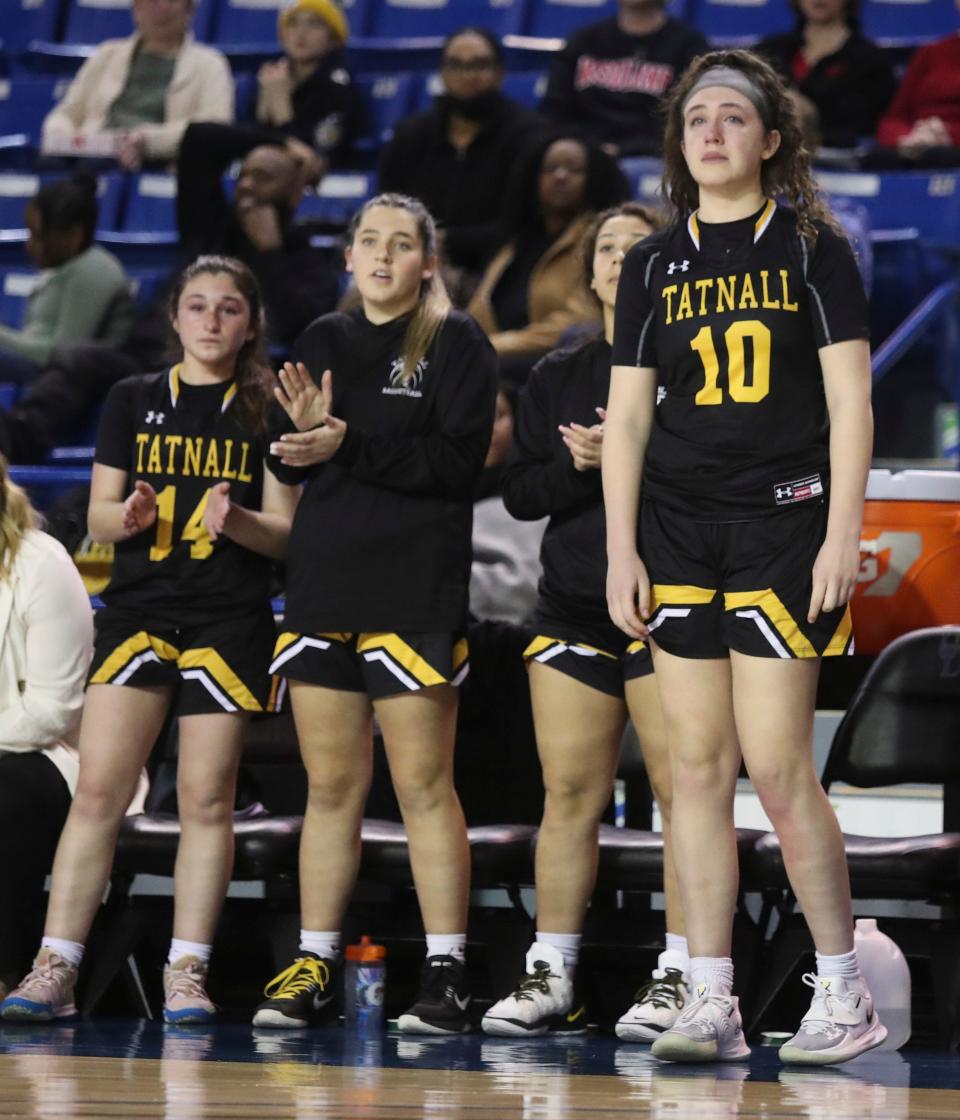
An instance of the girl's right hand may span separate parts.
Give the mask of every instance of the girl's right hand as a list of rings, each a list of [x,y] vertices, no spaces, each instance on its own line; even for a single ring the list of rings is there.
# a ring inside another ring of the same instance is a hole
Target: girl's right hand
[[[157,515],[157,494],[150,484],[139,479],[135,484],[133,492],[125,499],[123,506],[122,527],[126,536],[130,537],[149,528],[155,523]]]
[[[280,386],[274,389],[275,397],[299,431],[307,431],[324,423],[332,403],[332,374],[330,370],[324,371],[319,388],[303,363],[294,364],[287,361],[279,372]]]
[[[639,557],[635,553],[622,556],[609,556],[608,562],[607,586],[606,590],[608,610],[613,623],[628,636],[638,640],[647,640],[649,632],[645,622],[650,613],[650,582],[645,566]]]

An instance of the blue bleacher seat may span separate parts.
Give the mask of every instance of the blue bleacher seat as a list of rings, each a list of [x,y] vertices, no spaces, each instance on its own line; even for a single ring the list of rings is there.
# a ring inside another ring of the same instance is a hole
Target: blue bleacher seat
[[[24,210],[26,205],[35,194],[42,182],[63,178],[63,174],[47,173],[41,175],[30,173],[9,172],[0,174],[0,229],[22,229],[24,225]],[[110,172],[99,175],[99,215],[98,230],[115,228],[119,219],[124,187],[124,177],[121,173]]]
[[[503,85],[503,92],[509,97],[530,109],[535,109],[539,104],[545,92],[548,76],[546,72],[515,72],[506,74]]]
[[[36,39],[50,40],[55,38],[59,31],[58,27],[63,0],[2,0],[0,7],[3,18],[3,50],[8,53],[16,53],[24,50],[30,41]]]
[[[526,0],[374,0],[370,32],[372,36],[396,39],[445,37],[460,28],[469,25],[488,27],[495,35],[520,34],[523,30]]]
[[[346,224],[358,208],[374,194],[375,176],[371,173],[350,171],[327,174],[321,181],[318,191],[305,196],[296,214],[298,220],[315,219],[338,224]]]
[[[98,44],[106,39],[126,37],[133,33],[133,25],[129,0],[67,0],[67,11],[62,41],[69,44]],[[213,12],[214,0],[198,0],[192,31],[199,41],[209,40]]]
[[[359,140],[357,147],[361,150],[375,150],[388,141],[398,122],[411,112],[414,93],[414,77],[409,74],[399,74],[379,75],[360,75],[356,80],[356,86],[365,103],[369,127],[367,135]]]
[[[530,36],[565,39],[578,28],[617,15],[617,0],[528,0],[529,6],[526,31]]]
[[[219,0],[218,9],[213,20],[213,31],[211,41],[226,48],[247,45],[258,47],[267,52],[279,51],[278,34],[278,11],[287,5],[287,0]],[[342,6],[348,18],[351,38],[366,35],[371,0],[343,0]]]
[[[912,45],[944,37],[956,31],[957,12],[954,0],[863,0],[861,11],[862,28],[866,36],[888,46]]]
[[[0,409],[9,410],[15,404],[19,394],[20,387],[17,383],[3,382],[0,385]]]
[[[62,94],[65,87],[62,79],[39,77],[34,78],[15,77],[0,80],[0,135],[25,134],[33,147],[38,147],[43,120]]]
[[[234,76],[235,100],[235,117],[238,122],[250,122],[255,119],[258,89],[255,75],[251,73],[239,73]]]
[[[167,269],[133,267],[127,270],[131,283],[131,288],[137,308],[145,308],[157,297],[171,274]]]
[[[0,323],[13,328],[20,328],[23,324],[28,299],[40,279],[40,274],[36,271],[7,271],[2,274],[2,282],[0,282]]]
[[[922,237],[932,242],[955,246],[960,243],[960,173],[944,171],[932,172],[911,172],[861,173],[820,172],[817,177],[820,185],[828,194],[861,204],[869,215],[872,228],[879,231],[915,227]]]
[[[691,21],[714,45],[738,45],[751,43],[770,34],[789,31],[795,26],[796,17],[787,0],[692,0],[692,8],[688,14]]]
[[[131,178],[122,228],[127,232],[172,233],[176,231],[176,176],[171,173],[142,173]]]

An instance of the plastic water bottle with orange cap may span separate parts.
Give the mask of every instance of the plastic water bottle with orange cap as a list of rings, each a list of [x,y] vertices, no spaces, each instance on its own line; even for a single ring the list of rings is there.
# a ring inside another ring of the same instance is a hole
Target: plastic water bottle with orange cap
[[[386,951],[385,946],[374,944],[369,936],[363,935],[359,944],[347,946],[345,955],[346,962],[344,992],[345,996],[345,1026],[360,1032],[376,1031],[383,1029],[384,1015],[384,997],[386,962]]]

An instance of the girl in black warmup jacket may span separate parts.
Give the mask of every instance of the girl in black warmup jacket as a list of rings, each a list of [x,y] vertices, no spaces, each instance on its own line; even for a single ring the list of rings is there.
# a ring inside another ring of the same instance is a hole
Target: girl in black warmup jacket
[[[354,220],[347,258],[362,303],[356,310],[324,316],[307,329],[280,376],[285,429],[271,446],[271,466],[283,480],[307,480],[291,537],[286,614],[272,669],[287,680],[310,788],[300,855],[302,924],[300,954],[269,986],[253,1020],[257,1026],[305,1027],[331,1014],[340,954],[340,925],[358,870],[362,814],[371,778],[373,718],[378,719],[409,841],[410,858],[428,941],[421,996],[399,1023],[403,1031],[452,1034],[468,1029],[464,955],[470,868],[464,817],[452,782],[458,686],[467,674],[466,622],[473,492],[491,438],[496,386],[496,355],[470,316],[452,310],[437,271],[435,223],[419,201],[387,193],[368,202]]]

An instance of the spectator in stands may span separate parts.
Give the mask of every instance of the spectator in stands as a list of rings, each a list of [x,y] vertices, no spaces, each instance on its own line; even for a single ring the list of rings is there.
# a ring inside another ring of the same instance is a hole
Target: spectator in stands
[[[492,435],[475,501],[472,536],[473,554],[470,583],[470,611],[472,618],[482,621],[494,620],[523,624],[532,616],[537,600],[537,584],[541,574],[540,547],[547,520],[517,521],[507,512],[502,496],[502,482],[506,463],[513,447],[516,404],[516,386],[503,380],[498,389]]]
[[[98,213],[96,179],[85,172],[68,179],[43,184],[25,209],[25,220],[29,233],[26,250],[42,275],[30,297],[22,328],[0,325],[0,381],[23,383],[35,378],[55,346],[97,340],[118,344],[126,338],[132,321],[132,307],[128,282],[118,259],[93,242]]]
[[[446,259],[453,265],[478,275],[487,261],[492,241],[496,235],[504,178],[539,126],[538,118],[502,93],[503,59],[500,42],[486,29],[469,27],[454,32],[445,42],[440,66],[444,90],[429,110],[401,122],[381,158],[378,191],[402,193],[421,199],[439,222]]]
[[[834,148],[853,147],[860,138],[872,136],[880,116],[889,104],[895,89],[893,69],[884,52],[861,34],[859,15],[861,0],[790,0],[798,20],[793,31],[768,37],[756,45],[756,51],[769,59],[795,91],[802,112],[814,113],[815,127],[821,143]]]
[[[288,347],[313,319],[333,308],[339,295],[340,266],[329,252],[311,246],[306,232],[293,223],[293,214],[301,198],[305,179],[315,173],[315,153],[293,137],[281,142],[259,128],[203,123],[191,125],[184,134],[178,177],[178,219],[183,263],[200,254],[228,255],[241,259],[253,272],[263,293],[269,343]],[[143,370],[161,368],[168,358],[167,290],[139,315],[124,347],[74,346],[57,350],[28,393],[6,415],[0,409],[0,450],[16,462],[37,462],[58,442],[68,439],[117,380]],[[223,173],[235,159],[243,159],[232,202],[226,199],[222,186]]]
[[[44,884],[77,782],[79,766],[75,740],[82,706],[84,682],[93,647],[93,626],[89,601],[79,575],[62,545],[38,529],[27,495],[8,478],[6,461],[0,456],[0,846],[5,868],[0,880],[0,999],[27,968],[43,922]]]
[[[661,98],[692,59],[708,49],[706,39],[697,31],[666,15],[666,0],[619,0],[617,16],[583,27],[572,35],[554,62],[541,109],[549,119],[568,128],[575,127],[615,155],[659,153],[663,134],[659,113]]]
[[[231,121],[234,113],[234,86],[229,66],[221,51],[195,43],[189,30],[195,11],[195,0],[131,0],[135,32],[130,38],[109,40],[99,45],[74,78],[61,102],[47,115],[42,132],[42,152],[55,155],[72,154],[114,155],[122,168],[137,171],[144,163],[174,160],[185,127],[192,120]]]
[[[960,166],[960,35],[953,34],[945,38],[918,48],[911,59],[904,77],[889,109],[881,119],[877,128],[877,140],[880,145],[897,153],[901,160],[915,165],[938,166]]]
[[[279,15],[279,38],[284,51],[282,58],[264,63],[258,73],[257,122],[262,125],[294,137],[311,146],[331,163],[341,160],[349,153],[353,141],[362,129],[365,114],[362,101],[345,67],[342,51],[350,31],[342,9],[332,0],[294,0],[291,6],[282,8]]]
[[[501,375],[522,382],[534,361],[558,344],[563,333],[576,324],[599,325],[599,311],[586,290],[579,257],[579,243],[594,214],[629,197],[628,183],[613,157],[596,147],[567,134],[554,135],[541,140],[516,166],[505,191],[500,247],[487,268],[468,308],[489,336],[501,360]]]

